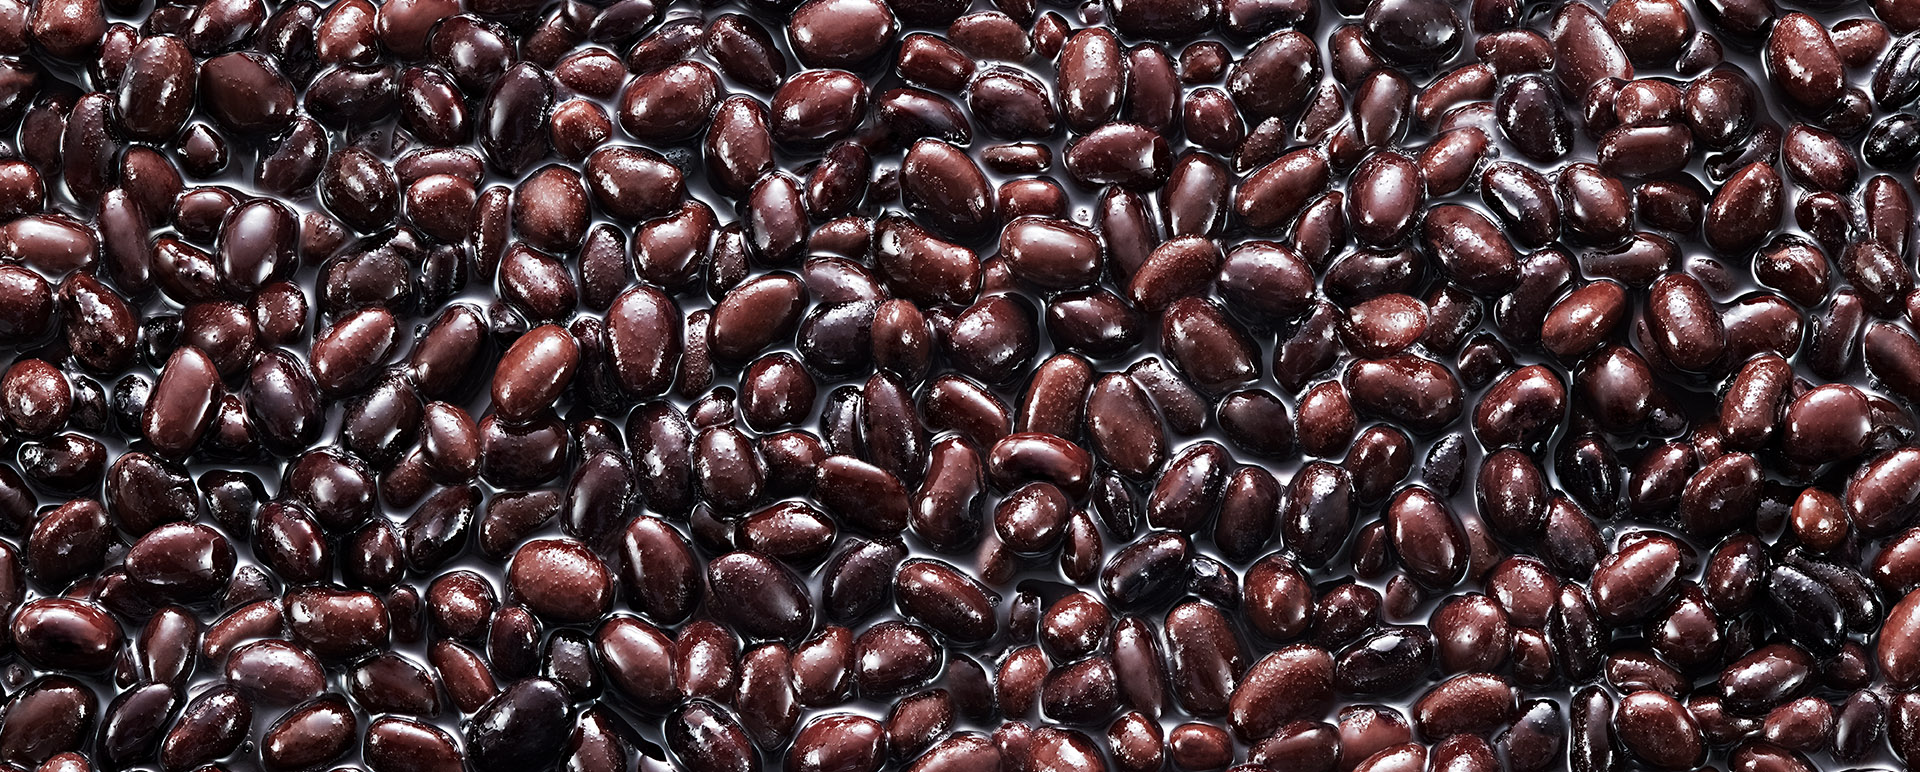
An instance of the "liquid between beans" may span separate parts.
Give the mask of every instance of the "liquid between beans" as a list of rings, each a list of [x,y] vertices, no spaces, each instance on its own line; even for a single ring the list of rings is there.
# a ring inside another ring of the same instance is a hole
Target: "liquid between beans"
[[[0,610],[0,765],[28,771],[194,770],[912,772],[1428,772],[1894,769],[1920,752],[1920,374],[1912,186],[1919,181],[1920,1],[1096,0],[757,0],[742,5],[644,0],[0,1]]]

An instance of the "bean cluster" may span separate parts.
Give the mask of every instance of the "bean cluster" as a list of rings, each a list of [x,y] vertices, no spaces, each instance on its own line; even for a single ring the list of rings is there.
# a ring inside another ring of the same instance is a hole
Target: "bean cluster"
[[[1033,0],[333,0],[0,0],[0,298],[0,656],[0,767],[40,771],[703,772],[1159,772],[1612,772],[1632,769],[1797,772],[1920,757],[1920,313],[1912,191],[1919,130],[1920,0],[1554,0],[1098,0],[1042,7]]]

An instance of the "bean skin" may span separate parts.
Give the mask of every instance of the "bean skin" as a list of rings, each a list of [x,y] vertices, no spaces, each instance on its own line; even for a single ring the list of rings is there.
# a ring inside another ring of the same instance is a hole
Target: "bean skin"
[[[1668,769],[1794,770],[1920,751],[1920,390],[1910,177],[1920,149],[1920,5],[1641,0],[1531,6],[1517,0],[1112,0],[1057,8],[1023,0],[796,0],[664,15],[658,1],[0,2],[0,284],[0,502],[0,653],[17,655],[0,715],[0,763],[23,769],[525,769],[846,772],[1473,771]]]

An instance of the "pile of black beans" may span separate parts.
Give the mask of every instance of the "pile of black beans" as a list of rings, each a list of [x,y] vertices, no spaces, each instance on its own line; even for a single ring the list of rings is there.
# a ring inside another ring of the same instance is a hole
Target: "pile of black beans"
[[[1920,0],[840,0],[0,0],[0,714],[0,772],[665,772],[1213,772],[1590,772],[1903,768],[1920,755],[1920,298],[1915,286]]]

